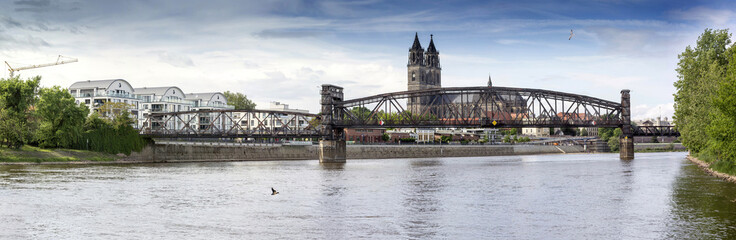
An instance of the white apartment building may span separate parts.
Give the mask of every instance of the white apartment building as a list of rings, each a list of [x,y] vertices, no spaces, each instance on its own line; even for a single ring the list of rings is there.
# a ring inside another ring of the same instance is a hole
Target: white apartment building
[[[133,88],[131,84],[122,79],[112,79],[108,80],[94,80],[80,81],[71,85],[68,90],[75,98],[78,104],[84,103],[94,112],[98,112],[101,106],[109,102],[130,104],[129,111],[133,119],[137,120],[135,127],[139,128],[147,127],[146,120],[149,114],[156,113],[178,112],[189,111],[233,109],[233,106],[227,105],[227,101],[224,95],[218,92],[185,94],[181,88],[173,86]],[[215,113],[205,113],[198,114],[198,129],[205,129],[214,121],[217,126],[232,125],[215,117]],[[192,114],[183,119],[169,122],[168,129],[178,129],[184,126],[185,121],[191,121]]]
[[[185,94],[180,88],[173,86],[169,86],[165,87],[151,87],[135,88],[134,90],[137,96],[139,97],[141,106],[139,110],[140,114],[139,119],[139,127],[143,128],[148,126],[148,123],[145,121],[150,114],[153,113],[179,112],[192,110],[193,102],[185,99]],[[181,116],[185,119],[174,119],[167,124],[167,129],[179,129],[191,119],[191,116]]]
[[[128,109],[131,114],[133,119],[139,118],[139,100],[134,93],[134,89],[126,80],[120,79],[111,79],[109,80],[91,80],[75,82],[70,86],[68,90],[75,98],[77,104],[83,103],[90,108],[90,113],[98,112],[100,107],[106,103],[110,102],[130,104],[130,108]]]

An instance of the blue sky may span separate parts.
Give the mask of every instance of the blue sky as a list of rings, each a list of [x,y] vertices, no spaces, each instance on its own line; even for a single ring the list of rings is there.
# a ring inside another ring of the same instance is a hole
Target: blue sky
[[[432,33],[441,58],[443,86],[476,86],[485,84],[490,73],[496,86],[540,88],[588,95],[618,101],[620,89],[631,89],[633,119],[671,115],[678,54],[688,45],[693,45],[705,28],[729,28],[736,23],[736,4],[732,1],[643,1],[637,0],[561,1],[239,1],[110,1],[17,0],[0,2],[0,59],[17,66],[54,61],[57,54],[79,58],[78,63],[20,72],[22,76],[43,75],[43,86],[59,85],[65,88],[77,80],[123,78],[135,86],[179,86],[186,92],[227,91],[243,92],[261,106],[267,106],[269,101],[279,101],[314,112],[318,110],[318,84],[329,83],[344,86],[348,99],[381,93],[406,90],[406,66],[408,50],[417,31],[425,49]],[[570,28],[575,30],[574,39],[568,40]]]

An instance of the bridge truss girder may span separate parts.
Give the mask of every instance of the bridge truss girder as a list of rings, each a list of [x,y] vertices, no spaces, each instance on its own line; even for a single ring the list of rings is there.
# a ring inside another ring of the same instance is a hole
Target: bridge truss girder
[[[440,88],[389,93],[339,102],[334,105],[332,128],[408,127],[479,127],[483,128],[504,127],[621,127],[621,104],[588,96],[538,89],[495,87],[464,87],[460,88]],[[408,98],[425,99],[427,104],[421,107],[412,109],[405,104]],[[354,108],[365,109],[356,111]]]
[[[286,111],[252,110],[202,110],[198,111],[173,112],[165,113],[151,113],[146,118],[140,134],[146,136],[166,138],[315,138],[320,137],[324,134],[315,126],[310,126],[310,121],[318,116],[314,114]]]

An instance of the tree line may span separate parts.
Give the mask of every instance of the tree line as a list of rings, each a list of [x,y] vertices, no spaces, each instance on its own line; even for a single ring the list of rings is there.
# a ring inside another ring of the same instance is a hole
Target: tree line
[[[674,85],[678,91],[674,94],[675,100],[675,111],[674,122],[681,134],[682,144],[687,147],[692,155],[702,160],[712,163],[711,167],[719,171],[736,175],[736,75],[736,49],[731,41],[731,35],[727,29],[721,30],[705,29],[704,33],[699,37],[695,46],[689,46],[678,56],[679,60],[677,68],[678,78]]]
[[[136,122],[129,116],[127,110],[119,111],[115,114],[108,115],[108,110],[103,111],[109,118],[102,118],[96,113],[90,114],[89,108],[83,104],[77,104],[74,97],[65,89],[56,86],[48,88],[38,88],[42,77],[38,76],[24,80],[17,77],[6,79],[0,79],[0,144],[9,148],[17,149],[27,144],[44,148],[68,148],[90,150],[115,154],[120,153],[129,154],[133,151],[140,151],[144,145],[143,139],[138,135],[138,131],[131,126]],[[106,109],[111,107],[104,106],[100,109]]]

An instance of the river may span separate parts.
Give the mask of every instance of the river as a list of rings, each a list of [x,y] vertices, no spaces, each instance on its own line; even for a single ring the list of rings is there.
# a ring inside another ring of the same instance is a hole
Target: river
[[[62,165],[0,166],[0,239],[340,239],[372,238],[386,239],[736,239],[736,185],[709,176],[685,159],[686,153],[638,153],[634,161],[620,161],[617,154],[583,154],[417,159],[351,160],[342,165],[321,165],[316,161],[271,161],[117,165]],[[279,191],[279,195],[271,195],[271,186]]]

